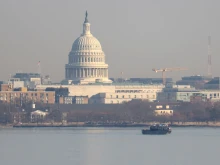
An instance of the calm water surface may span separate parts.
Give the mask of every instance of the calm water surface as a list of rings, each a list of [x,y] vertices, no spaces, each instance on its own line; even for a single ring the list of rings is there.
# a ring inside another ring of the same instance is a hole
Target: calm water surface
[[[141,135],[141,128],[124,128],[122,129],[114,128],[35,128],[31,129],[21,128],[17,128],[13,129],[0,129],[0,164],[3,165],[57,165],[197,165],[220,164],[220,128],[173,128],[172,134],[168,135]]]

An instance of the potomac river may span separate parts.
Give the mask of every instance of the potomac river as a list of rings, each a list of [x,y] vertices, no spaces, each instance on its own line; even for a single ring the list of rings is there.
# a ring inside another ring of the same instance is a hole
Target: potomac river
[[[220,164],[219,154],[220,152],[220,128],[204,128],[187,127],[185,128],[173,128],[171,134],[167,135],[141,135],[141,128],[14,128],[0,129],[0,161],[2,165],[57,165],[197,165]]]

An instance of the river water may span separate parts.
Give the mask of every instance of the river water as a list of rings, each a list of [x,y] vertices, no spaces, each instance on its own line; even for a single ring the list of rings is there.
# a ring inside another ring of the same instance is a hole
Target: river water
[[[11,129],[0,129],[0,164],[3,165],[83,165],[195,165],[220,164],[220,128],[173,128],[173,132],[168,135],[141,135],[141,128],[34,128],[30,129],[24,128],[15,128]]]

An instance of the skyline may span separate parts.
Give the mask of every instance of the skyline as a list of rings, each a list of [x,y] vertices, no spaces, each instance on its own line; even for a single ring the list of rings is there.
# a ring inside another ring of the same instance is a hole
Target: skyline
[[[120,73],[123,72],[123,77],[156,77],[161,78],[161,74],[153,72],[151,68],[178,67],[185,67],[189,70],[178,72],[171,72],[167,73],[167,77],[178,79],[183,76],[196,75],[194,74],[207,75],[208,57],[208,36],[212,36],[212,70],[213,76],[218,76],[218,64],[216,61],[220,61],[218,44],[220,40],[220,34],[218,30],[220,25],[217,18],[219,11],[220,2],[213,0],[208,2],[196,0],[192,1],[177,2],[173,0],[156,2],[150,1],[139,1],[140,3],[129,1],[126,4],[115,1],[110,2],[106,1],[96,0],[92,2],[88,1],[72,1],[68,0],[63,2],[48,0],[45,2],[41,0],[35,2],[31,2],[24,0],[18,2],[12,1],[0,2],[1,16],[2,26],[0,32],[1,57],[0,64],[4,69],[1,69],[0,74],[1,80],[8,79],[10,74],[12,74],[19,70],[26,72],[38,72],[37,64],[40,60],[42,74],[49,74],[54,82],[64,79],[64,66],[67,62],[69,52],[75,39],[81,35],[85,11],[88,10],[89,14],[89,19],[92,27],[91,31],[100,42],[106,55],[107,61],[109,65],[109,77],[121,77]]]

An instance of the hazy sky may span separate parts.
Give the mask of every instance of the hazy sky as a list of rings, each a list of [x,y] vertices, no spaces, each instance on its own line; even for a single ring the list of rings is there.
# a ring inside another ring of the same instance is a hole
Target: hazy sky
[[[41,60],[41,69],[43,74],[49,74],[54,82],[64,78],[64,67],[68,60],[68,54],[74,41],[82,32],[82,26],[84,19],[85,11],[88,10],[88,17],[91,24],[91,32],[100,42],[105,53],[109,67],[109,73],[110,77],[120,77],[120,72],[124,71],[124,77],[161,77],[161,74],[153,72],[151,68],[174,67],[188,67],[188,71],[173,72],[167,73],[167,77],[179,78],[185,75],[192,75],[196,74],[207,75],[207,52],[208,36],[211,35],[212,39],[212,67],[214,76],[219,76],[220,68],[219,62],[220,46],[220,1],[218,0],[112,0],[9,0],[0,0],[0,67],[0,80],[6,80],[9,76],[17,71],[30,72],[37,72],[37,62]]]

